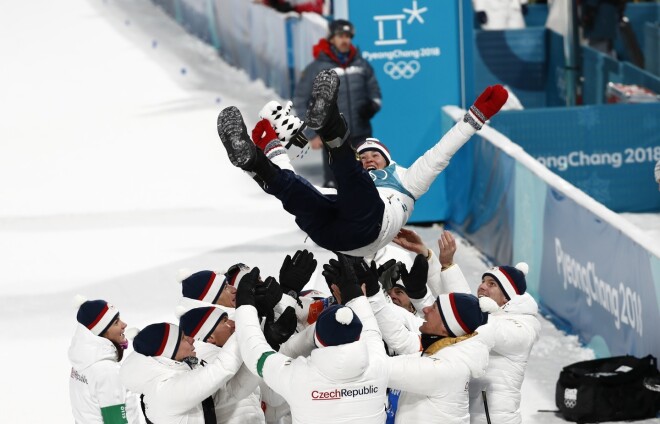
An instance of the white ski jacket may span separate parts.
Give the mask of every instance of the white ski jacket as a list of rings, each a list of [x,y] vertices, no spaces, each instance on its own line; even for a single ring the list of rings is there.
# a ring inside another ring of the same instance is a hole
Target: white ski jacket
[[[261,405],[261,398],[259,386],[260,379],[249,371],[243,364],[234,376],[213,395],[217,421],[226,424],[265,424],[265,417]],[[210,363],[222,353],[223,348],[196,340],[195,345],[198,358]]]
[[[540,323],[536,317],[538,310],[538,305],[528,293],[514,297],[496,312],[490,314],[488,323],[494,327],[496,335],[491,353],[489,365],[484,376],[472,381],[470,385],[470,411],[472,423],[486,423],[485,410],[481,395],[481,391],[486,391],[491,422],[505,424],[518,424],[522,422],[520,406],[521,402],[521,389],[528,360],[533,345],[539,336],[540,328]]]
[[[490,338],[476,334],[472,337],[450,338],[442,339],[428,348],[433,351],[434,347],[440,349],[431,354],[425,353],[421,357],[417,354],[397,356],[388,359],[390,381],[388,387],[401,390],[395,420],[396,424],[421,423],[466,424],[470,423],[468,385],[471,378],[483,376],[486,370],[491,345]]]
[[[537,318],[538,305],[529,293],[514,297],[495,312],[490,313],[488,323],[495,331],[494,345],[491,351],[490,361],[485,376],[471,381],[470,386],[470,405],[471,423],[487,423],[481,391],[486,391],[489,414],[492,422],[506,424],[518,424],[522,422],[520,407],[521,399],[521,388],[530,352],[540,333],[540,323]],[[454,264],[442,273],[442,282],[444,290],[470,293],[468,283],[458,265]]]
[[[363,326],[360,340],[349,344],[314,349],[309,357],[299,357],[295,359],[280,353],[274,352],[266,342],[260,328],[255,308],[248,305],[239,307],[236,312],[236,332],[246,366],[254,373],[263,377],[266,383],[285,398],[290,406],[294,423],[348,423],[381,424],[385,422],[386,389],[387,385],[386,358],[378,327],[366,299],[362,296],[347,303],[361,319]]]
[[[159,424],[204,424],[202,402],[221,388],[235,375],[241,365],[241,361],[235,337],[232,335],[215,359],[204,366],[197,365],[193,370],[186,363],[176,361],[163,357],[147,357],[134,351],[122,364],[119,375],[123,384],[132,391],[144,395],[145,412],[150,421]]]
[[[376,240],[366,246],[351,251],[343,252],[349,255],[362,257],[372,255],[392,241],[399,231],[407,222],[413,211],[415,201],[426,193],[437,176],[446,168],[454,154],[478,131],[470,124],[461,120],[454,125],[432,148],[427,151],[408,168],[401,167],[394,161],[383,170],[373,170],[369,172],[377,188],[385,207],[380,233]]]
[[[137,396],[127,391],[121,383],[119,377],[120,366],[118,362],[116,349],[110,340],[95,335],[81,324],[77,325],[68,354],[72,366],[70,375],[69,388],[73,416],[76,423],[83,424],[93,423],[104,424],[110,424],[139,423],[139,409]]]

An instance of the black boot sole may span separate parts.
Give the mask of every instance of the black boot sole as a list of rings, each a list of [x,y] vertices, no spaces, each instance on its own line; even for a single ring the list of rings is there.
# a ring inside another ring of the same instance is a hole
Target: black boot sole
[[[316,77],[313,84],[311,99],[309,106],[306,113],[306,125],[313,130],[317,130],[323,127],[328,120],[331,107],[336,103],[338,95],[338,90],[340,82],[339,78],[335,71],[331,70],[322,70]]]
[[[230,106],[221,111],[217,120],[217,129],[221,140],[226,150],[231,163],[235,166],[245,169],[249,168],[254,162],[256,157],[256,148],[249,136],[240,111],[235,106]]]

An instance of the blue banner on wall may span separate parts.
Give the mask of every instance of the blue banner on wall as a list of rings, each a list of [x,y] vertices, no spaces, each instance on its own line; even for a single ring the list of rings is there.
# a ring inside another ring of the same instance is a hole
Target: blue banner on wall
[[[548,188],[546,199],[540,293],[543,305],[566,322],[574,329],[578,329],[582,338],[601,356],[631,354],[639,357],[649,354],[660,355],[660,340],[656,326],[660,318],[649,253],[629,237],[555,190]]]
[[[660,210],[660,198],[653,176],[654,165],[660,158],[660,133],[658,129],[658,104],[623,104],[617,105],[543,109],[509,112],[502,112],[493,118],[491,125],[521,146],[530,154],[551,170],[615,212],[640,212]]]
[[[472,53],[461,51],[462,11],[465,2],[436,2],[425,0],[391,0],[386,2],[352,1],[348,3],[348,17],[356,26],[356,36],[354,42],[360,49],[364,58],[370,62],[375,71],[383,93],[383,108],[373,121],[374,135],[386,144],[399,164],[406,167],[410,165],[441,138],[440,108],[445,105],[462,105],[463,87],[461,58]],[[442,174],[428,193],[417,202],[411,222],[436,221],[445,219],[448,210]]]

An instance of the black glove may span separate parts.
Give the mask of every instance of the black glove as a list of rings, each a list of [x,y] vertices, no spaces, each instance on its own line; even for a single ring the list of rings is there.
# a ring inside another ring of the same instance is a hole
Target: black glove
[[[287,341],[295,332],[297,324],[297,320],[294,308],[289,305],[276,321],[274,321],[274,315],[272,311],[267,315],[264,327],[264,336],[269,345],[276,351],[279,351],[280,345]]]
[[[298,250],[293,257],[287,255],[280,270],[280,284],[285,292],[297,299],[299,293],[308,282],[316,268],[317,262],[314,258],[314,254],[305,250]]]
[[[476,14],[477,19],[480,24],[485,24],[488,22],[488,18],[486,12],[484,11],[477,11]]]
[[[425,255],[419,253],[415,258],[413,265],[409,273],[404,267],[401,272],[401,277],[406,289],[408,296],[413,299],[421,299],[426,295],[427,291],[426,283],[428,278],[428,262]]]
[[[260,274],[259,268],[255,267],[247,274],[242,277],[237,287],[235,302],[236,300],[236,308],[245,305],[249,305],[256,306],[255,297],[255,290]]]
[[[368,101],[368,102],[364,104],[359,108],[358,113],[360,117],[366,120],[370,120],[380,109],[380,107],[377,103],[372,101]]]
[[[255,290],[255,301],[259,316],[267,316],[279,302],[283,295],[282,289],[274,277],[269,277],[262,283],[257,283]]]
[[[337,252],[338,260],[331,259],[328,264],[324,265],[324,269],[323,274],[329,284],[336,284],[340,291],[342,304],[346,304],[351,300],[360,296],[363,294],[359,285],[358,280],[351,262],[347,257],[347,256]]]
[[[528,13],[529,9],[527,4],[521,4],[521,12],[523,16],[526,16]]]
[[[354,269],[359,285],[365,284],[366,292],[366,296],[372,296],[378,293],[380,289],[376,264],[373,260],[370,266],[363,260],[362,260],[357,263],[354,263]]]
[[[394,259],[390,259],[379,267],[377,271],[379,276],[379,281],[382,285],[383,289],[387,291],[391,289],[396,282],[400,279],[401,268],[403,264],[399,260],[399,262]]]

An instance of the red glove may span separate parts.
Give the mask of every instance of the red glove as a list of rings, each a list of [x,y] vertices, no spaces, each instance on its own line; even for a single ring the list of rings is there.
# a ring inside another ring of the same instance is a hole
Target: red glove
[[[257,123],[252,131],[252,140],[260,149],[265,150],[266,146],[272,141],[278,138],[276,133],[267,119],[262,119]]]
[[[480,122],[482,124],[483,124],[498,112],[507,100],[508,96],[508,91],[500,84],[487,87],[477,99],[474,103],[470,110]]]

